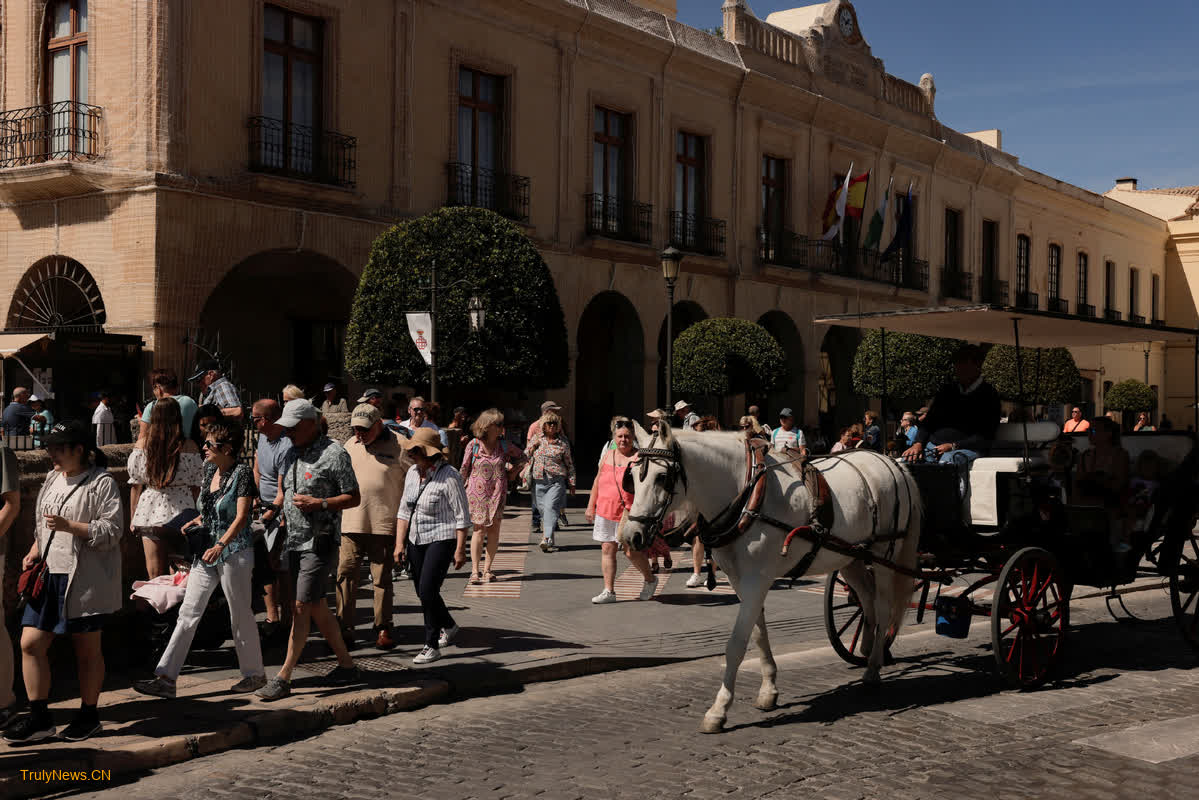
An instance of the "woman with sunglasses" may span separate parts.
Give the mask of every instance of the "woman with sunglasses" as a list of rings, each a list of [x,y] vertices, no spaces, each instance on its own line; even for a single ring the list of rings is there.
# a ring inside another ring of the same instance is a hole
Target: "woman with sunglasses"
[[[616,602],[615,590],[617,537],[620,521],[632,504],[633,492],[625,490],[625,476],[637,453],[631,420],[624,417],[616,417],[612,423],[614,449],[604,451],[600,461],[598,474],[593,484],[586,513],[587,521],[593,524],[593,539],[601,544],[601,563],[604,587],[600,594],[591,599],[594,604],[604,604]],[[646,553],[625,547],[626,556],[646,580],[638,599],[647,600],[652,598],[658,582],[653,574]]]
[[[93,431],[81,420],[57,424],[44,439],[53,466],[35,502],[35,539],[23,562],[24,570],[44,558],[49,578],[39,597],[30,601],[23,612],[21,644],[23,676],[31,712],[17,719],[4,733],[6,741],[26,744],[55,736],[56,729],[47,706],[52,682],[48,651],[56,636],[70,635],[76,656],[81,705],[74,719],[59,735],[67,741],[83,741],[101,729],[97,707],[106,669],[101,648],[101,632],[109,617],[122,607],[120,539],[124,530],[123,506],[117,481],[107,472],[107,456],[96,448]]]
[[[530,478],[532,482],[534,502],[540,511],[543,525],[543,537],[540,547],[543,552],[551,552],[556,548],[554,535],[559,517],[559,513],[565,504],[567,490],[574,496],[576,475],[570,445],[561,434],[562,422],[558,413],[549,410],[539,421],[540,428],[529,443],[526,456],[531,463]]]
[[[254,561],[253,539],[250,528],[251,509],[257,492],[251,467],[236,460],[244,437],[237,420],[225,417],[208,425],[203,447],[206,455],[199,498],[200,515],[184,526],[184,531],[194,528],[203,531],[206,541],[204,552],[194,560],[172,637],[156,668],[155,679],[135,682],[133,688],[140,693],[170,699],[176,697],[176,684],[204,610],[219,583],[229,607],[233,639],[243,678],[229,689],[235,693],[250,693],[265,685],[266,681],[258,631],[253,614],[251,577]]]

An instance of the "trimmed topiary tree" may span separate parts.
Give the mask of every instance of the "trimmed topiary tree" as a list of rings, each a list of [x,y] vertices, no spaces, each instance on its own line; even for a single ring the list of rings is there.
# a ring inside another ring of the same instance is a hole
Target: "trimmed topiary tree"
[[[787,385],[788,373],[786,356],[782,347],[764,327],[748,320],[736,318],[711,318],[693,324],[677,337],[673,346],[673,388],[676,393],[697,395],[708,394],[722,397],[743,392],[757,394],[768,392],[779,386]]]
[[[885,337],[886,357],[886,396],[892,399],[925,402],[953,377],[952,358],[962,343],[958,340],[887,331],[884,337],[879,330],[867,330],[854,356],[852,379],[855,392],[866,397],[878,397],[883,395],[882,372],[882,342]]]
[[[1063,404],[1079,401],[1081,378],[1073,357],[1066,348],[1035,349],[1021,348],[1024,400],[1033,405]],[[994,386],[1003,399],[1013,401],[1020,400],[1020,390],[1016,366],[1016,349],[1010,345],[995,345],[989,351],[983,364],[983,377]]]
[[[1126,379],[1115,384],[1106,391],[1103,400],[1106,410],[1136,412],[1153,410],[1156,404],[1156,399],[1150,386],[1141,381],[1134,379]]]
[[[430,293],[427,287],[434,262],[439,286],[461,283],[437,293],[438,385],[485,385],[493,389],[537,390],[564,386],[570,377],[565,319],[549,269],[531,240],[512,223],[491,211],[475,208],[443,208],[391,228],[375,240],[355,296],[346,335],[346,368],[353,377],[364,382],[421,386],[427,384],[429,369],[410,337],[404,312],[430,310]],[[467,302],[474,292],[486,302],[485,328],[481,333],[470,330]]]

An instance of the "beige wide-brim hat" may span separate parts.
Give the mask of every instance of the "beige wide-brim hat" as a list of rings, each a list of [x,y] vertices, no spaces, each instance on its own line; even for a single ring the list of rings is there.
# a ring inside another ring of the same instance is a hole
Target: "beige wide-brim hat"
[[[421,427],[412,432],[412,436],[400,444],[407,452],[418,448],[428,457],[432,458],[439,454],[445,455],[447,451],[442,447],[439,434],[431,428]]]

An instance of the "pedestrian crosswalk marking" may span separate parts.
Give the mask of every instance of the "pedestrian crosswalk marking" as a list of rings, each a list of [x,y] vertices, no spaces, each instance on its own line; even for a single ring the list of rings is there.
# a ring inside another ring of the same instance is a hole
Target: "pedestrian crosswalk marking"
[[[630,565],[616,578],[614,586],[618,600],[637,600],[645,583],[644,578],[636,567]],[[664,590],[670,578],[670,573],[663,572],[657,576],[657,585],[653,595],[656,599]]]
[[[492,563],[492,572],[496,574],[496,581],[472,586],[468,581],[463,593],[463,598],[519,598],[524,576],[524,569],[529,546],[527,529],[509,520],[509,524],[501,526],[499,537],[499,547]],[[484,558],[481,553],[480,567],[482,571]]]

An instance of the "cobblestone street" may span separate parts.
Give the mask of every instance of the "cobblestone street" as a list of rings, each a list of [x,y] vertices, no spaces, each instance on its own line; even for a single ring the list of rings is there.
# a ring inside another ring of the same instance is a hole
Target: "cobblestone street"
[[[1002,691],[992,671],[988,640],[978,620],[970,639],[956,642],[929,634],[925,625],[899,640],[881,692],[873,695],[856,683],[858,674],[824,648],[780,657],[780,708],[766,714],[751,707],[758,683],[756,662],[746,662],[726,734],[699,735],[698,724],[719,683],[720,658],[535,685],[519,693],[469,700],[339,727],[299,743],[196,759],[111,790],[127,800],[185,795],[191,798],[379,797],[462,798],[486,797],[613,798],[736,796],[740,798],[1193,797],[1199,794],[1199,673],[1191,669],[1194,657],[1175,631],[1164,591],[1156,589],[1129,596],[1129,609],[1153,621],[1130,626],[1111,621],[1097,598],[1073,606],[1075,625],[1062,678],[1039,692]]]

